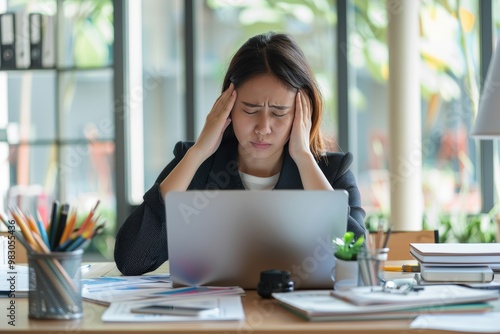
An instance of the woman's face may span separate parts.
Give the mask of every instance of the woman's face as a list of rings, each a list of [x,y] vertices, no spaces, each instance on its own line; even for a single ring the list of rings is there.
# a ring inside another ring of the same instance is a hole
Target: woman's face
[[[269,158],[274,159],[281,157],[284,146],[289,138],[294,116],[296,90],[290,89],[272,75],[264,74],[247,81],[237,88],[237,98],[231,114],[233,129],[239,144],[239,153],[254,159],[264,160]]]

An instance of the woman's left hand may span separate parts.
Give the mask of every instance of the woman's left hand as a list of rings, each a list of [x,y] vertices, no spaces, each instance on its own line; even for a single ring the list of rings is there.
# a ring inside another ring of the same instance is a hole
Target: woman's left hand
[[[312,124],[311,118],[312,112],[311,104],[306,94],[302,91],[298,91],[295,98],[295,110],[294,119],[291,131],[289,143],[289,153],[296,163],[302,157],[311,155],[309,140],[310,142],[310,132]]]

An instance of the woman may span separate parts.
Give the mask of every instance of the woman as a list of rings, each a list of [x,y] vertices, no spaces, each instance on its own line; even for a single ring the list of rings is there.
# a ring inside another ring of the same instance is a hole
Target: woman
[[[350,214],[346,227],[358,236],[364,233],[364,212],[361,206],[360,196],[353,174],[348,169],[352,161],[351,153],[326,153],[320,131],[322,108],[321,97],[312,72],[301,49],[287,34],[268,33],[251,37],[234,55],[224,79],[222,92],[207,116],[205,124],[196,142],[178,142],[174,149],[174,158],[164,169],[153,186],[144,196],[144,201],[127,219],[118,232],[115,247],[115,260],[118,268],[124,275],[136,275],[155,270],[168,259],[166,228],[166,216],[163,198],[169,191],[183,191],[197,189],[250,189],[254,190],[287,189],[323,190],[344,189],[349,193]]]

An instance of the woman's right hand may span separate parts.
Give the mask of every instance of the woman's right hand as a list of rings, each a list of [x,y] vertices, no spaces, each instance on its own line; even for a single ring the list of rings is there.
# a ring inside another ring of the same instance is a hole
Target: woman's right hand
[[[160,184],[160,191],[163,198],[169,191],[186,191],[196,172],[200,165],[217,150],[221,142],[224,131],[231,122],[229,115],[235,103],[237,95],[232,82],[228,89],[221,94],[214,104],[206,119],[205,124],[197,141],[186,153],[178,164]]]
[[[204,156],[204,160],[214,153],[218,148],[221,142],[222,138],[224,132],[231,122],[230,113],[235,103],[237,94],[237,93],[232,82],[228,89],[219,96],[206,118],[204,126],[197,141],[193,146],[192,149]]]

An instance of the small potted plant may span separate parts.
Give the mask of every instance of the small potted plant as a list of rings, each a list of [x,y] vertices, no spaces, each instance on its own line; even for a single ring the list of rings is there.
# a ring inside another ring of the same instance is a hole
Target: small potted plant
[[[335,248],[334,252],[335,262],[335,266],[332,272],[332,278],[334,281],[334,289],[340,290],[349,288],[358,285],[358,277],[359,269],[357,259],[358,252],[362,249],[364,242],[364,236],[360,236],[356,240],[353,232],[346,232],[343,237],[343,239],[337,238],[333,240]]]
[[[346,261],[357,261],[357,255],[360,250],[363,246],[364,242],[364,236],[360,236],[359,238],[355,240],[355,236],[353,232],[346,232],[343,237],[343,239],[337,238],[334,241],[335,246],[336,246],[334,254],[336,258]]]

